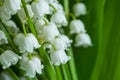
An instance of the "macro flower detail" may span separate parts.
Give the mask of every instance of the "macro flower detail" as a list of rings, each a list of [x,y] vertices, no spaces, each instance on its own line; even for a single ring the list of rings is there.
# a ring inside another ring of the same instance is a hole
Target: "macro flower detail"
[[[17,54],[10,50],[7,50],[3,52],[0,56],[0,63],[3,65],[2,68],[5,69],[11,66],[11,65],[15,65],[18,61],[20,58],[21,60],[21,57],[17,55]]]
[[[64,12],[63,7],[61,4],[60,5],[58,1],[53,1],[55,2],[51,2],[50,5],[51,5],[55,8],[51,8],[51,11],[54,12],[55,12],[55,10],[60,12]]]
[[[39,0],[32,2],[31,6],[34,13],[36,17],[40,18],[44,16],[46,14],[50,14],[50,8],[48,2],[44,0]]]
[[[41,63],[40,59],[34,56],[33,55],[32,59],[29,59],[27,55],[25,55],[27,54],[23,55],[23,58],[20,62],[20,68],[26,72],[25,75],[31,77],[29,78],[34,78],[36,74],[36,73],[41,74],[42,74],[42,70],[44,67]]]
[[[76,43],[75,44],[76,47],[82,46],[85,47],[92,46],[92,43],[90,37],[87,33],[79,33],[81,34],[77,34],[75,40]]]
[[[18,15],[20,19],[22,22],[26,22],[27,18],[24,10],[23,8],[18,11]],[[34,15],[34,14],[31,8],[31,7],[32,6],[27,4],[26,7],[28,11],[30,17],[31,19]]]
[[[4,22],[11,18],[11,15],[13,15],[17,13],[17,11],[21,9],[21,0],[4,0],[3,6],[0,7],[0,17],[3,22]]]
[[[27,52],[32,53],[34,49],[36,49],[40,47],[40,45],[37,40],[35,36],[31,33],[29,33],[26,35],[25,35],[21,33],[17,34],[18,35],[14,38],[14,42],[16,46],[18,46],[19,49],[21,53]]]
[[[8,13],[6,8],[7,7],[4,6],[0,7],[0,20],[1,18],[2,22],[5,22],[11,18],[11,14],[9,12]]]
[[[106,17],[106,16],[107,11],[104,16],[98,16],[100,12],[94,12],[97,14],[91,14],[95,11],[102,11],[102,12],[103,13],[99,15],[104,15],[104,11],[108,10],[106,8],[104,10],[104,6],[100,7],[101,3],[97,6],[101,8],[97,10],[95,3],[99,3],[99,1],[96,1],[92,4],[88,6],[89,11],[89,16],[88,14],[85,18],[84,16],[87,12],[87,6],[85,4],[87,4],[88,5],[88,3],[87,2],[93,3],[91,1],[85,1],[84,5],[82,2],[78,0],[74,1],[66,0],[0,0],[0,52],[0,80],[54,80],[79,80],[79,78],[76,71],[79,70],[77,66],[78,66],[80,61],[81,61],[83,66],[80,67],[80,68],[84,66],[84,62],[83,58],[78,58],[84,56],[80,55],[85,51],[76,50],[80,48],[74,48],[77,47],[81,47],[85,48],[90,47],[92,46],[92,42],[88,33],[87,34],[87,29],[90,30],[97,30],[101,28],[102,24],[97,28],[93,29],[98,23],[105,21],[107,21],[100,17]],[[8,73],[8,77],[6,74],[2,75],[1,74],[4,72]],[[118,30],[116,28],[112,28],[109,23],[110,28],[116,30]],[[85,26],[87,23],[87,27],[91,27],[86,29]],[[108,28],[107,32],[113,32],[111,31]],[[93,37],[100,34],[96,33]],[[84,52],[86,52],[90,53],[89,50]],[[100,32],[104,29],[102,29],[98,31]],[[116,41],[118,41],[118,37],[117,36]],[[116,7],[112,7],[114,8],[119,7],[115,5]],[[85,24],[81,21],[84,20]],[[90,6],[94,4],[95,4],[95,6]],[[114,39],[109,41],[114,41]],[[109,4],[106,6],[109,7]],[[112,11],[114,12],[113,8]],[[107,17],[110,16],[109,14]],[[94,21],[97,20],[98,18],[98,21]],[[107,36],[108,34],[104,35]],[[89,78],[88,76],[86,79]],[[94,15],[94,17],[91,16]],[[99,37],[102,38],[102,36]],[[86,53],[84,57],[85,58]],[[73,61],[77,61],[78,60],[78,62]],[[74,63],[77,63],[77,65]],[[94,19],[89,19],[92,18]],[[110,37],[109,35],[108,38]],[[87,61],[86,59],[85,62]]]
[[[12,33],[16,33],[20,30],[19,29],[15,23],[15,22],[11,20],[7,20],[9,21],[5,22],[5,26],[6,25],[8,30],[10,30],[8,31]]]
[[[74,5],[73,8],[73,10],[76,17],[77,15],[77,17],[81,15],[85,15],[87,12],[87,11],[86,7],[84,3],[78,3]]]
[[[45,20],[44,22],[43,18],[36,20],[35,25],[36,30],[38,34],[42,32],[41,31],[45,24]],[[46,19],[46,21],[47,21],[47,20]]]
[[[59,31],[58,30],[56,25],[52,22],[51,23],[47,23],[49,24],[45,26],[42,28],[40,35],[39,33],[39,37],[43,39],[44,41],[49,42],[53,41],[55,38],[55,37],[60,35]]]
[[[5,43],[6,45],[8,42],[7,38],[3,31],[0,30],[0,45]]]
[[[74,20],[70,22],[70,34],[75,34],[83,32],[86,32],[85,27],[82,21],[80,20]]]
[[[55,23],[57,23],[55,24],[59,27],[63,26],[67,26],[68,22],[67,21],[64,13],[63,12],[59,12],[59,11],[55,13],[54,13],[51,18],[51,21]]]
[[[67,48],[71,45],[72,41],[66,36],[65,35],[61,35],[57,37],[56,37],[54,41],[52,42],[56,49],[59,50],[67,50]]]
[[[63,50],[59,50],[55,51],[54,50],[51,54],[50,52],[51,63],[57,66],[61,65],[59,64],[64,64],[69,61],[71,57],[66,55],[65,51]]]
[[[14,14],[19,10],[21,9],[21,0],[5,0],[4,5],[4,7],[5,5],[8,10],[8,12],[9,12],[13,15]]]

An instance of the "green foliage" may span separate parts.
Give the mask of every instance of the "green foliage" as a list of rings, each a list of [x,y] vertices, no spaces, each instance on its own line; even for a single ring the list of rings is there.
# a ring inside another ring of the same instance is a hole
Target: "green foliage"
[[[87,7],[88,13],[86,16],[82,17],[80,17],[84,22],[86,26],[87,30],[87,31],[90,35],[92,39],[93,45],[93,47],[85,49],[83,48],[74,48],[74,53],[77,70],[79,80],[120,80],[120,41],[119,43],[120,39],[120,17],[119,0],[83,0]],[[70,0],[72,3],[69,5],[73,5],[73,2],[74,1]]]

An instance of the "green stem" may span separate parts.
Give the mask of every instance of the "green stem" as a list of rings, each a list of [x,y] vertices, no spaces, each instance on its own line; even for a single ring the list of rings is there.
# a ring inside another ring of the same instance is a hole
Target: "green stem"
[[[26,30],[25,25],[26,24],[22,23],[23,31],[25,35],[27,35],[27,31]]]
[[[72,76],[73,80],[78,80],[77,76],[76,69],[74,61],[73,51],[72,50],[72,46],[69,50],[68,52],[67,50],[68,55],[71,56],[71,60],[69,61],[69,65]]]
[[[5,25],[3,24],[0,25],[1,27],[1,28],[6,35],[9,43],[15,52],[18,52],[17,48],[12,44],[14,44],[9,34],[9,33],[5,27]]]
[[[14,79],[15,80],[20,80],[18,76],[9,68],[8,67],[7,72],[11,73],[9,74],[12,75]]]
[[[70,15],[73,20],[76,20],[76,16],[74,14],[70,13],[67,14]]]
[[[56,8],[51,4],[49,5],[52,9],[53,8],[55,14],[57,12]]]
[[[74,61],[74,55],[73,57],[72,46],[68,52],[67,50],[68,55],[70,55],[72,59],[69,61],[69,65],[70,71],[72,75],[71,75],[73,79],[74,80],[78,80],[77,76],[76,69]],[[74,15],[70,14],[69,13],[69,0],[64,0],[64,2],[65,12],[70,15],[73,19],[75,19]],[[68,19],[69,21],[69,16],[67,17]],[[78,1],[80,0],[75,0]],[[67,28],[67,30],[68,30],[68,29]],[[69,72],[69,74],[70,74],[70,73]]]
[[[69,10],[69,0],[62,0],[64,1],[64,5],[65,13],[68,14]]]
[[[69,80],[73,80],[72,79],[70,72],[69,66],[66,62],[65,66],[67,74]]]
[[[39,53],[39,54],[44,65],[45,73],[48,77],[48,80],[57,80],[56,75],[56,74],[55,70],[53,66],[50,62],[49,58],[45,51],[43,47],[42,47],[38,49]]]
[[[59,79],[57,80],[63,80],[61,71],[60,66],[55,66],[55,70]]]
[[[36,37],[37,35],[37,34],[33,24],[29,15],[28,11],[26,7],[25,0],[21,0],[25,13],[28,19],[27,21],[29,25],[29,27],[32,32]]]
[[[62,64],[62,68],[63,74],[65,79],[63,80],[69,80],[67,73],[65,66],[65,65]]]

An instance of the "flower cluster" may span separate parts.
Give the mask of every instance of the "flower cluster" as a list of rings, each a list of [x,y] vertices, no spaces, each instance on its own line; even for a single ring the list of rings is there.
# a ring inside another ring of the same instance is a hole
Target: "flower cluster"
[[[76,37],[75,42],[76,40],[75,46],[85,46],[83,47],[91,46],[92,44],[89,36],[86,32],[83,22],[80,20],[73,20],[70,22],[70,26],[68,26],[69,22],[67,21],[65,13],[62,5],[56,0],[4,0],[2,4],[2,6],[0,6],[0,50],[1,53],[0,58],[0,65],[1,63],[3,69],[9,68],[15,64],[17,68],[24,71],[25,73],[24,77],[25,76],[30,76],[28,77],[33,78],[35,77],[37,73],[42,75],[42,70],[44,70],[44,65],[46,65],[44,59],[47,60],[40,54],[44,54],[40,50],[42,47],[44,50],[47,54],[46,54],[50,61],[50,65],[52,65],[59,66],[59,65],[67,63],[71,58],[66,52],[68,51],[70,46],[73,41],[66,35],[64,34],[67,34],[65,29],[67,29],[67,27],[70,27],[70,34],[76,34]],[[74,6],[74,12],[76,16],[85,15],[86,13],[86,8],[84,4],[83,3],[79,3]]]
[[[85,47],[92,46],[92,44],[91,40],[89,36],[86,32],[85,26],[83,22],[81,20],[77,19],[73,20],[70,22],[70,34],[76,34],[75,41],[75,42],[74,46],[78,47],[81,46]],[[85,4],[83,3],[78,3],[73,6],[73,11],[76,17],[78,17],[82,15],[85,15],[87,13]]]

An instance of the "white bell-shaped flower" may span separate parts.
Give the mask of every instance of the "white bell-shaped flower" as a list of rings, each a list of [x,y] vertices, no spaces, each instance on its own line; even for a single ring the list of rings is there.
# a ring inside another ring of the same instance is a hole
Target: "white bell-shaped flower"
[[[35,47],[35,49],[36,49],[40,47],[40,45],[37,40],[35,36],[31,33],[30,33],[26,35],[25,35],[21,33],[17,34],[18,35],[14,38],[14,42],[16,46],[18,46],[19,49],[21,53],[28,52],[32,53]]]
[[[5,43],[6,45],[8,42],[7,38],[3,31],[0,30],[0,45]]]
[[[86,7],[84,3],[78,3],[74,5],[73,10],[76,17],[77,15],[77,17],[81,15],[85,15],[87,12]]]
[[[59,37],[63,40],[61,41],[65,41],[63,42],[67,45],[66,48],[67,50],[67,47],[70,47],[72,42],[73,42],[73,41],[69,39],[66,35],[62,35]]]
[[[36,73],[41,74],[42,74],[42,70],[44,67],[41,63],[40,59],[36,57],[33,56],[31,60],[30,58],[29,60],[28,55],[23,55],[23,59],[21,59],[20,63],[20,67],[23,71],[24,69],[26,73],[25,75],[30,77],[33,78],[35,77]]]
[[[11,65],[15,65],[18,61],[20,58],[21,60],[21,57],[17,55],[17,54],[10,50],[7,50],[1,54],[0,57],[0,63],[3,65],[2,68],[5,69],[11,66]]]
[[[9,11],[8,13],[6,6],[2,6],[1,8],[0,6],[0,19],[3,21],[1,22],[5,22],[11,18],[11,15]]]
[[[40,18],[44,16],[44,14],[49,14],[50,12],[50,8],[48,2],[44,0],[40,0],[32,2],[31,6],[34,13],[36,17]]]
[[[75,46],[77,47],[81,46],[85,47],[92,46],[92,43],[90,37],[87,33],[79,33],[81,34],[77,34],[75,40]]]
[[[44,22],[43,18],[39,19],[35,22],[35,27],[38,34],[42,32],[41,31],[44,25],[45,25],[45,20]],[[47,20],[47,19],[46,18],[46,20]]]
[[[67,48],[71,45],[72,41],[66,36],[65,35],[61,35],[56,38],[55,39],[52,43],[53,43],[53,44],[57,50],[67,50]]]
[[[66,55],[65,51],[63,50],[59,50],[55,51],[51,53],[50,52],[50,56],[52,64],[56,65],[57,66],[61,65],[59,64],[64,64],[69,61],[71,57]]]
[[[11,20],[7,20],[9,21],[5,22],[5,26],[6,25],[8,30],[10,31],[8,32],[17,33],[19,29],[15,23],[15,22]]]
[[[3,5],[6,6],[8,14],[9,13],[11,13],[11,15],[17,14],[16,13],[17,11],[21,9],[21,0],[5,0]]]
[[[22,22],[26,22],[27,17],[26,16],[24,9],[22,7],[22,9],[18,11],[18,15],[19,17]],[[34,15],[34,14],[31,8],[31,5],[26,4],[26,7],[28,11],[28,13],[31,19]]]
[[[65,13],[64,12],[64,10],[62,5],[61,4],[60,5],[58,1],[54,1],[49,4],[52,5],[52,7],[50,7],[51,12],[55,12],[55,10],[61,12]],[[54,8],[53,9],[53,7],[54,7]]]
[[[70,34],[74,34],[75,33],[76,34],[82,32],[86,32],[85,27],[82,21],[80,20],[74,20],[70,22]]]
[[[39,33],[39,37],[45,41],[48,42],[50,42],[54,40],[56,36],[58,36],[60,34],[58,30],[56,25],[55,24],[51,22],[52,23],[50,23],[47,25],[43,27],[41,31],[42,31],[40,35]]]
[[[57,11],[57,12],[52,15],[51,20],[52,22],[57,23],[55,24],[59,27],[63,26],[67,26],[68,22],[67,21],[64,13],[62,12]]]

